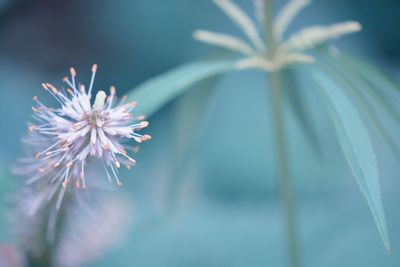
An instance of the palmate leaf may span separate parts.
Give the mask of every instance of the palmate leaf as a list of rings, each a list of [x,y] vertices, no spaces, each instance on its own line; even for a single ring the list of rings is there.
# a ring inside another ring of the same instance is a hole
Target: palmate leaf
[[[189,91],[185,93],[177,100],[175,108],[176,108],[175,124],[174,126],[175,130],[174,149],[172,156],[173,161],[170,181],[169,200],[167,209],[173,212],[176,209],[184,181],[184,171],[191,157],[193,149],[196,147],[198,139],[203,131],[207,121],[208,107],[214,90],[217,83],[220,79],[222,75],[215,75],[212,77],[206,78],[192,86]]]
[[[367,62],[347,53],[341,52],[334,60],[339,63],[340,63],[342,67],[352,71],[354,75],[359,77],[365,81],[369,86],[365,86],[366,93],[370,94],[387,113],[400,125],[400,111],[395,108],[393,104],[388,97],[384,94],[384,90],[389,90],[397,94],[400,98],[400,87],[392,81],[374,66]]]
[[[378,95],[381,88],[375,88],[358,74],[359,73],[349,65],[337,58],[332,58],[327,57],[326,59],[329,63],[327,65],[328,71],[334,76],[336,80],[341,80],[341,84],[345,87],[347,91],[353,95],[354,99],[363,111],[364,116],[367,122],[371,123],[373,127],[377,130],[382,137],[384,141],[395,156],[400,160],[400,150],[395,140],[391,135],[389,130],[383,122],[378,116],[380,110],[381,109],[388,111],[391,115],[397,115],[390,112],[390,109],[396,112],[391,103],[385,99],[380,101]],[[376,110],[376,105],[380,108]]]
[[[313,69],[310,73],[312,78],[317,84],[317,91],[326,107],[331,118],[337,134],[341,147],[349,165],[363,194],[367,201],[386,249],[390,252],[390,245],[380,191],[379,176],[376,158],[368,132],[357,110],[354,105],[334,79],[317,69]]]
[[[231,60],[208,60],[210,61],[205,61],[186,64],[170,71],[155,78],[153,78],[133,89],[127,95],[128,101],[137,101],[138,105],[135,111],[136,114],[145,115],[146,117],[150,116],[170,101],[184,92],[190,89],[192,85],[206,78],[231,70],[233,65]]]
[[[172,163],[168,196],[167,203],[167,212],[174,210],[177,202],[182,184],[182,175],[190,154],[202,125],[202,120],[205,113],[204,107],[209,98],[215,83],[220,75],[233,69],[233,65],[232,60],[210,60],[200,62],[192,63],[181,66],[146,82],[133,89],[127,96],[129,100],[137,101],[138,105],[135,112],[141,115],[150,116],[169,102],[182,95],[176,104],[177,113],[175,128],[174,152],[172,156]]]

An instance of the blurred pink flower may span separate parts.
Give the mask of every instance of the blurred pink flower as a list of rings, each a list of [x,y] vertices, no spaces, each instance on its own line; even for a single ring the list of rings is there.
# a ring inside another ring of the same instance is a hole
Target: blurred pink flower
[[[29,205],[29,213],[34,214],[43,203],[50,200],[59,192],[56,206],[58,210],[66,191],[71,185],[77,188],[86,188],[86,177],[85,168],[94,158],[104,167],[104,171],[110,182],[114,179],[118,185],[122,184],[118,177],[118,169],[123,165],[129,169],[135,164],[135,160],[129,156],[127,150],[136,150],[125,142],[132,139],[139,143],[150,139],[151,137],[136,132],[148,126],[148,122],[143,120],[143,116],[135,117],[131,113],[135,106],[135,102],[125,103],[125,96],[121,100],[117,100],[115,87],[111,87],[109,96],[103,91],[98,92],[92,105],[92,91],[97,65],[92,66],[92,76],[87,91],[83,84],[79,84],[75,81],[76,71],[71,67],[71,78],[63,78],[68,88],[60,90],[48,83],[43,83],[43,88],[53,96],[60,104],[60,108],[51,108],[44,105],[37,97],[33,98],[36,104],[32,108],[37,124],[29,125],[29,135],[24,141],[30,151],[30,155],[20,161],[17,171],[20,175],[28,177],[27,184],[33,184],[40,192]]]

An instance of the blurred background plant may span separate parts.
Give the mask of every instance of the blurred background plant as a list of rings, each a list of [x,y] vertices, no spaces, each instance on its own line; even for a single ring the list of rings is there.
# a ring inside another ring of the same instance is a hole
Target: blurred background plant
[[[125,184],[120,193],[129,201],[111,201],[110,205],[133,219],[117,215],[104,215],[104,219],[115,218],[131,222],[122,242],[107,254],[96,253],[99,257],[79,257],[65,266],[80,266],[89,262],[94,266],[133,266],[286,266],[289,260],[284,249],[285,231],[280,208],[278,179],[275,170],[274,129],[267,92],[265,74],[254,72],[232,73],[203,80],[212,74],[223,73],[232,67],[229,53],[222,60],[220,53],[211,52],[212,61],[204,61],[207,48],[191,40],[191,32],[200,27],[238,35],[238,31],[220,14],[211,1],[121,1],[107,3],[68,1],[5,1],[1,8],[0,74],[5,88],[0,101],[2,133],[2,204],[9,203],[13,183],[7,169],[20,153],[19,138],[24,132],[33,94],[46,99],[38,87],[44,80],[56,81],[64,75],[66,68],[73,65],[82,70],[97,62],[105,73],[97,80],[96,89],[107,88],[112,83],[125,92],[131,91],[132,86],[183,63],[202,57],[201,62],[184,65],[136,87],[129,96],[139,101],[139,112],[151,115],[149,132],[154,138],[138,155],[138,165],[134,171],[121,174]],[[374,2],[318,1],[303,12],[289,30],[288,34],[311,24],[326,24],[351,18],[362,23],[364,31],[357,35],[316,51],[312,55],[321,64],[315,66],[324,73],[310,74],[311,70],[303,65],[287,75],[297,75],[302,92],[290,101],[302,100],[317,137],[306,135],[297,119],[297,113],[286,108],[284,114],[288,153],[298,217],[296,225],[301,246],[301,260],[304,266],[398,266],[398,214],[397,210],[398,162],[391,153],[398,129],[391,116],[397,112],[395,86],[364,62],[341,51],[336,45],[345,46],[351,51],[366,55],[388,72],[396,75],[398,59],[396,32],[397,17],[394,12],[399,5],[394,2],[382,2],[377,9]],[[358,131],[368,128],[381,172],[382,193],[394,255],[388,256],[383,249],[369,211],[340,150],[331,121],[315,91],[317,87],[304,77],[310,77],[336,92],[345,89],[352,102],[343,100],[335,102],[336,107],[356,107],[364,125],[350,124]],[[17,247],[6,219],[4,204],[1,236],[4,244],[1,255],[9,255],[1,259],[18,262]],[[103,227],[88,227],[94,232],[87,234],[74,224],[80,244],[90,244]],[[254,3],[237,1],[250,15]],[[388,105],[382,105],[374,92],[382,93]],[[287,1],[277,1],[274,9],[279,10]],[[89,216],[82,225],[91,225],[94,217]],[[98,214],[110,214],[106,205]],[[341,78],[331,81],[325,76]],[[61,253],[61,260],[70,257]],[[210,14],[206,22],[203,14]],[[384,146],[385,139],[392,145]],[[309,146],[314,141],[319,146]]]

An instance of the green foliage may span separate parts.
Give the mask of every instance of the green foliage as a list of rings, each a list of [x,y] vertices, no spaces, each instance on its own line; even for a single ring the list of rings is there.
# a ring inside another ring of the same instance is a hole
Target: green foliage
[[[390,252],[390,245],[382,203],[380,191],[379,176],[375,153],[370,138],[368,131],[361,118],[355,106],[345,93],[339,83],[331,77],[317,69],[310,73],[318,85],[318,92],[330,115],[343,151],[360,188],[366,199],[374,218],[386,249]]]
[[[282,78],[284,94],[284,99],[287,103],[287,107],[292,111],[298,122],[308,142],[316,154],[316,155],[321,156],[321,149],[319,144],[316,130],[311,119],[304,94],[301,90],[302,88],[300,83],[296,76],[295,70],[291,68],[286,68],[282,73]]]
[[[178,100],[176,104],[175,130],[174,149],[172,157],[173,158],[171,176],[170,175],[169,205],[168,209],[175,209],[183,184],[183,173],[189,161],[191,153],[194,148],[197,144],[198,138],[204,127],[207,120],[207,108],[216,85],[222,75],[214,75],[214,76],[206,78],[190,87],[188,92],[184,93]]]
[[[190,153],[196,143],[198,135],[202,128],[206,111],[206,107],[214,86],[221,75],[226,72],[232,69],[232,60],[209,60],[205,61],[187,64],[179,67],[146,82],[133,89],[128,95],[128,100],[137,101],[138,105],[135,113],[150,116],[163,107],[164,105],[180,96],[176,104],[175,136],[174,143],[174,150],[172,156],[172,163],[170,177],[169,190],[167,204],[167,211],[175,210],[183,182],[182,178],[183,172],[190,158]]]
[[[212,60],[186,64],[150,80],[135,88],[127,95],[129,100],[138,101],[138,108],[135,110],[136,114],[142,114],[146,116],[150,116],[170,101],[177,97],[184,92],[190,89],[192,85],[202,80],[227,71],[232,69],[232,60]]]
[[[388,130],[375,113],[374,104],[379,106],[395,119],[400,121],[400,115],[387,98],[377,87],[387,87],[397,92],[397,87],[374,67],[347,55],[334,59],[323,56],[327,64],[319,64],[319,68],[309,73],[311,77],[319,86],[318,94],[330,115],[343,151],[363,194],[366,199],[375,220],[386,249],[390,251],[390,245],[380,193],[379,176],[375,154],[366,124],[371,122],[398,157],[400,154]],[[137,113],[150,116],[169,102],[183,94],[176,104],[176,131],[175,148],[170,178],[169,203],[169,209],[174,207],[182,185],[182,173],[187,163],[199,132],[202,127],[205,113],[205,107],[217,79],[226,72],[232,69],[232,60],[212,60],[184,65],[148,81],[134,89],[128,96],[128,100],[134,100],[139,102]],[[283,89],[285,94],[284,99],[293,112],[305,134],[306,138],[317,154],[321,154],[317,139],[316,132],[308,114],[304,97],[301,91],[302,87],[296,76],[294,69],[289,68],[282,72],[284,79]],[[357,108],[361,109],[361,114]]]
[[[358,65],[354,65],[352,57],[342,54],[340,56],[332,58],[326,57],[328,64],[323,68],[343,84],[342,85],[351,96],[360,109],[362,115],[363,115],[365,123],[377,130],[392,153],[400,160],[400,150],[397,143],[391,135],[389,128],[384,122],[382,111],[387,112],[396,123],[400,123],[400,114],[394,107],[388,98],[382,92],[387,87],[375,87],[374,84],[375,79],[374,73],[377,73],[381,77],[385,77],[377,70],[373,73],[367,72],[360,72]],[[394,84],[392,89],[396,89]],[[363,64],[367,65],[368,63]]]

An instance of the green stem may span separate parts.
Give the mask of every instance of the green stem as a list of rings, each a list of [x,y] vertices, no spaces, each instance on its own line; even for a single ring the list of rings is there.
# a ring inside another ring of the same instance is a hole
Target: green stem
[[[292,194],[291,181],[290,183],[288,160],[283,121],[281,102],[280,78],[279,73],[271,73],[269,77],[270,79],[270,84],[272,92],[273,117],[276,142],[277,168],[280,184],[280,193],[282,201],[286,226],[287,246],[290,264],[291,267],[299,267],[300,265],[298,242],[295,219],[295,209]]]
[[[27,266],[30,267],[52,267],[51,260],[50,262],[49,255],[43,255],[42,257],[38,259],[39,258],[33,258],[29,256],[28,255],[27,263],[28,261]]]
[[[276,143],[277,169],[280,182],[280,193],[282,201],[286,226],[286,231],[289,260],[291,267],[300,267],[300,262],[299,249],[296,229],[295,216],[295,209],[292,194],[292,190],[290,181],[287,151],[285,138],[281,102],[282,102],[281,97],[282,92],[281,87],[279,70],[278,72],[269,73],[270,86],[272,94],[273,117]],[[265,14],[266,22],[265,29],[266,31],[267,55],[270,60],[274,59],[277,43],[274,37],[273,28],[273,14],[274,0],[265,0]]]
[[[38,231],[37,238],[35,238],[35,242],[31,244],[28,248],[27,255],[27,267],[55,267],[56,265],[54,261],[54,254],[59,242],[60,238],[62,238],[61,232],[63,231],[66,214],[66,207],[71,201],[71,196],[67,192],[64,197],[63,202],[58,212],[57,217],[55,232],[55,236],[53,241],[49,241],[47,234],[48,221],[49,221],[52,212],[55,212],[52,206],[56,205],[55,200],[50,201],[45,207],[42,207],[43,210],[34,216],[41,216],[41,218],[37,218],[40,222],[38,225],[39,229],[31,229],[33,232]],[[43,252],[39,254],[33,251],[39,247],[41,251]]]

